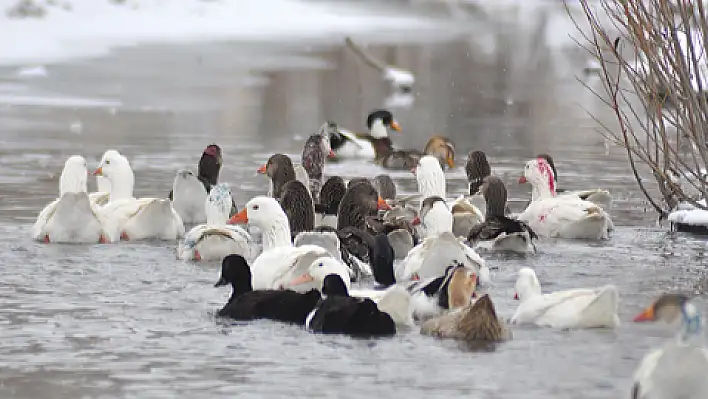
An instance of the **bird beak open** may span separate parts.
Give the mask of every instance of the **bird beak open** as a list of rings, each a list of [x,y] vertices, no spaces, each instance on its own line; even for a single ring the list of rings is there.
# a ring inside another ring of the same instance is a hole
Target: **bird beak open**
[[[379,195],[377,202],[377,209],[380,210],[390,210],[391,208],[387,202],[381,197]]]
[[[330,149],[328,156],[328,158],[335,158],[336,156],[336,155],[333,150]]]
[[[243,224],[248,223],[247,211],[245,208],[243,209],[228,220],[227,224]]]
[[[263,165],[257,169],[257,173],[261,174],[265,174],[266,173],[267,165]]]
[[[656,319],[654,311],[654,306],[652,305],[646,309],[641,313],[634,318],[633,321],[636,322],[644,322],[657,320]]]
[[[519,184],[527,183],[528,182],[525,176],[521,176],[518,181]]]
[[[447,164],[450,168],[454,168],[455,167],[455,163],[453,158],[451,157],[447,157],[446,162],[447,160]]]
[[[289,282],[289,286],[295,286],[307,283],[314,281],[314,279],[311,275],[307,274],[303,274]]]
[[[399,124],[398,124],[396,120],[392,121],[391,125],[390,125],[393,130],[397,131],[401,131],[401,128]]]
[[[415,217],[410,224],[414,226],[422,224],[421,223],[421,221],[419,217]]]
[[[513,298],[515,300],[519,300],[518,292],[517,294],[516,292]]]
[[[100,167],[96,169],[93,173],[94,176],[103,176],[102,171],[102,167]]]

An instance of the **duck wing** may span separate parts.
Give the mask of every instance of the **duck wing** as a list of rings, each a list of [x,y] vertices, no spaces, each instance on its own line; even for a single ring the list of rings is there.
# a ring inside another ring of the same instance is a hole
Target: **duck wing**
[[[315,332],[328,333],[343,333],[344,327],[357,309],[357,305],[363,300],[357,298],[340,296],[329,296],[320,302],[319,306],[309,323],[310,329]]]

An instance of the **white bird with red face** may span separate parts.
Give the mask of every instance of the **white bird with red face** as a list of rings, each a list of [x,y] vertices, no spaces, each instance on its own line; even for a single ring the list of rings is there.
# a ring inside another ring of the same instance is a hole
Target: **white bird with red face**
[[[610,217],[600,206],[573,195],[556,196],[554,175],[548,162],[543,157],[527,161],[523,174],[519,179],[519,183],[529,182],[532,186],[532,200],[529,205],[517,218],[530,226],[537,235],[544,237],[554,237],[574,239],[608,239],[612,223]]]

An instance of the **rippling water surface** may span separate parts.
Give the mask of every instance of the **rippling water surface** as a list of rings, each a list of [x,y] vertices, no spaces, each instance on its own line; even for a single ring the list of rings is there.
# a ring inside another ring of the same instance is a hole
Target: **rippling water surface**
[[[227,300],[229,290],[213,288],[219,271],[216,263],[191,264],[176,260],[175,242],[123,242],[113,245],[74,246],[44,245],[29,240],[29,229],[41,207],[57,196],[58,176],[67,157],[78,152],[95,165],[105,149],[114,147],[129,157],[136,173],[136,196],[167,195],[176,169],[195,166],[203,148],[214,141],[224,148],[222,180],[231,184],[239,207],[252,196],[267,192],[268,182],[254,170],[276,151],[298,158],[305,138],[329,118],[352,130],[364,130],[364,118],[371,109],[386,106],[387,90],[376,75],[337,42],[293,45],[235,43],[194,46],[145,46],[120,50],[110,57],[47,67],[48,77],[19,79],[13,69],[0,69],[0,132],[4,143],[0,151],[0,248],[4,253],[0,271],[0,396],[17,398],[200,397],[321,397],[358,398],[374,395],[389,398],[442,397],[449,394],[477,398],[608,398],[628,395],[630,375],[645,352],[672,335],[660,326],[631,324],[631,316],[663,290],[704,293],[705,241],[697,237],[668,234],[639,195],[619,147],[606,147],[583,107],[603,118],[610,118],[576,80],[584,61],[576,52],[540,46],[533,57],[516,60],[519,37],[532,37],[522,31],[510,36],[497,32],[500,47],[490,52],[469,37],[429,36],[423,40],[412,35],[370,47],[379,58],[414,69],[417,79],[417,100],[411,109],[391,108],[404,130],[391,136],[398,146],[420,149],[432,132],[447,134],[457,143],[459,168],[447,173],[449,196],[465,189],[463,166],[468,150],[486,150],[495,173],[504,176],[512,198],[528,198],[529,188],[516,183],[524,161],[541,151],[555,155],[560,183],[562,188],[604,187],[616,197],[612,214],[617,227],[610,242],[595,243],[548,240],[539,243],[540,253],[530,258],[487,256],[490,266],[496,267],[490,292],[501,317],[512,317],[515,273],[521,266],[533,266],[546,290],[614,284],[620,288],[622,325],[616,330],[557,331],[534,328],[513,328],[514,339],[481,353],[462,350],[456,343],[423,337],[415,329],[383,340],[354,340],[346,337],[313,335],[295,327],[263,321],[249,324],[233,324],[215,320],[213,312]],[[326,174],[375,176],[383,170],[363,161],[327,165]],[[409,193],[416,189],[412,174],[393,172],[400,192]]]

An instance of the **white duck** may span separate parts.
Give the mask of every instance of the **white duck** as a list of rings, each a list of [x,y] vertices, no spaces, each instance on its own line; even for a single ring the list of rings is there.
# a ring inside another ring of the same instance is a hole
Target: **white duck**
[[[523,268],[518,271],[518,276],[515,286],[516,293],[515,298],[519,300],[520,304],[511,320],[512,323],[521,324],[530,324],[561,329],[590,328],[608,327],[613,328],[619,325],[619,319],[617,314],[619,297],[616,287],[612,285],[601,287],[585,289],[573,289],[546,294],[542,293],[540,284],[533,269]]]
[[[446,266],[459,263],[475,272],[479,278],[480,283],[486,284],[490,282],[489,270],[484,261],[475,251],[456,238],[452,232],[453,217],[447,204],[439,197],[429,197],[423,201],[420,216],[413,223],[418,223],[422,220],[427,232],[426,238],[411,250],[403,261],[394,267],[394,273],[397,281],[402,282],[415,279],[437,278],[444,275]]]
[[[292,289],[300,290],[304,287],[317,289],[321,291],[326,275],[335,274],[340,276],[352,297],[368,298],[375,302],[381,311],[388,313],[397,325],[410,326],[414,324],[412,318],[413,306],[410,293],[402,286],[395,285],[390,287],[385,290],[368,290],[364,289],[354,290],[350,290],[351,282],[348,269],[345,265],[333,258],[329,257],[325,257],[314,260],[306,272],[292,280],[284,287]]]
[[[327,249],[314,245],[303,245],[296,247],[292,244],[288,219],[282,208],[276,199],[264,196],[258,196],[251,199],[242,210],[231,218],[228,222],[229,224],[246,223],[253,225],[259,229],[262,235],[263,245],[262,252],[251,265],[252,273],[252,284],[254,290],[287,288],[290,281],[306,272],[314,260],[323,257],[332,257]],[[311,288],[305,285],[299,285],[298,290],[304,292]]]
[[[87,192],[87,179],[88,173],[85,159],[81,156],[75,155],[68,158],[64,166],[60,179],[60,196],[44,208],[40,213],[32,229],[33,239],[47,243],[51,242],[58,243],[104,243],[106,239],[99,214],[95,205],[90,202]]]
[[[251,237],[243,228],[226,224],[232,207],[232,197],[227,183],[221,183],[212,187],[209,195],[203,205],[207,220],[206,224],[196,226],[187,233],[184,239],[178,246],[178,258],[184,260],[221,260],[228,255],[233,254],[241,255],[250,263],[253,258],[253,242]]]
[[[666,344],[663,348],[652,351],[644,357],[634,374],[631,399],[671,398],[700,399],[705,398],[708,391],[708,350],[703,344],[703,325],[699,312],[686,296],[673,294],[664,294],[642,313],[634,318],[634,322],[662,320],[673,325],[680,324],[676,338]]]
[[[598,205],[571,195],[561,196],[556,196],[553,172],[546,160],[542,158],[536,158],[526,163],[523,175],[518,182],[522,183],[527,181],[532,184],[533,200],[529,205],[517,218],[530,226],[537,235],[544,237],[555,237],[577,239],[608,239],[611,222],[610,216]]]
[[[417,181],[419,194],[422,201],[430,197],[439,197],[446,200],[446,178],[438,160],[433,156],[427,155],[420,158],[417,166],[410,171],[415,175]],[[458,233],[466,229],[468,231],[473,226],[484,221],[484,215],[482,211],[463,196],[462,196],[449,203],[453,213],[453,232]],[[466,232],[460,236],[466,236]],[[424,237],[427,233],[422,232]]]
[[[546,160],[552,169],[556,190],[559,196],[568,196],[566,195],[576,196],[582,199],[593,203],[602,207],[608,214],[611,210],[613,199],[612,195],[606,190],[598,188],[566,191],[560,190],[557,188],[558,174],[552,157],[547,154],[541,154],[536,157],[538,158],[542,158]],[[533,200],[533,192],[532,194],[532,202]]]
[[[185,224],[191,224],[208,222],[205,204],[207,200],[208,194],[204,185],[194,173],[189,170],[183,169],[178,171],[173,182],[173,207]]]
[[[89,194],[89,198],[91,202],[97,205],[102,206],[108,203],[110,199],[110,182],[107,178],[102,176],[96,175],[95,177],[97,185],[97,191]],[[113,157],[121,155],[117,150],[109,149],[103,155],[99,163],[103,161],[107,157]]]
[[[111,189],[109,202],[101,208],[101,213],[104,220],[104,228],[108,236],[106,241],[113,242],[120,240],[138,240],[152,238],[167,240],[174,240],[184,235],[185,229],[182,220],[172,207],[172,203],[169,199],[155,198],[143,198],[137,199],[133,197],[134,175],[127,158],[119,154],[108,154],[101,162],[93,175],[104,176],[110,181]]]

